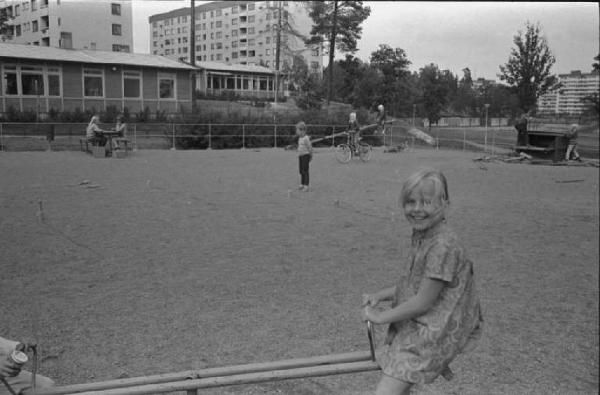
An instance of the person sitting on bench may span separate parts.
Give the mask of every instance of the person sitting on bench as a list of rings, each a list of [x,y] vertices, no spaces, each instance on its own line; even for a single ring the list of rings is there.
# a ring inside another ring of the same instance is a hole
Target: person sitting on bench
[[[106,146],[107,138],[103,134],[104,131],[98,126],[99,119],[99,115],[94,115],[91,119],[86,129],[86,137],[88,141],[93,145],[100,146]]]
[[[127,125],[124,121],[124,118],[122,114],[119,114],[116,119],[115,131],[118,132],[118,136],[119,138],[111,140],[113,141],[113,150],[117,150],[121,148],[119,143],[120,141],[119,137],[120,138],[122,139],[127,137]]]

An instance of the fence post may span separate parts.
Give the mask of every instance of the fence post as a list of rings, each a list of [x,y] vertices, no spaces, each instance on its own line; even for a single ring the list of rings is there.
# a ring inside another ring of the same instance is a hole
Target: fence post
[[[137,124],[134,124],[134,128],[133,132],[134,132],[133,140],[133,144],[132,151],[136,151],[137,149]]]
[[[274,126],[274,148],[277,148],[277,124],[275,121]]]
[[[436,150],[439,150],[439,129],[436,128]]]
[[[335,136],[334,138],[335,132],[335,125],[333,125],[332,134],[332,138],[331,149],[334,150],[335,148]]]
[[[3,136],[3,125],[4,124],[0,123],[0,151],[4,151]]]
[[[245,150],[245,124],[242,124],[242,148],[240,149]]]
[[[172,146],[171,150],[175,150],[176,149],[175,146],[175,126],[173,122],[172,127]]]
[[[212,140],[211,131],[211,123],[209,123],[208,126],[208,131],[209,129],[208,136],[209,139],[208,144],[208,149],[212,149],[212,145],[211,140]]]
[[[494,156],[495,152],[495,132],[492,128],[491,130],[492,136],[492,140],[491,155]]]
[[[466,149],[466,131],[467,130],[463,129],[463,151],[467,150]]]

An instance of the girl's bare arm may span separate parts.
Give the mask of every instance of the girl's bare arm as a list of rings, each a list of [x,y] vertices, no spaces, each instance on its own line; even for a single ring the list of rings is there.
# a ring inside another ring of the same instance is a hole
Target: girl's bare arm
[[[363,314],[363,318],[378,324],[384,324],[406,320],[422,315],[428,311],[434,304],[438,298],[445,284],[443,281],[426,277],[422,282],[417,294],[405,302],[389,310],[378,312],[367,305]]]

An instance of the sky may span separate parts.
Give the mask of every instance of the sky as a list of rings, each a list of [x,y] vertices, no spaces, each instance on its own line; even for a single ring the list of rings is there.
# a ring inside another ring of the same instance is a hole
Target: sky
[[[467,67],[471,70],[472,77],[498,80],[499,67],[507,62],[514,44],[514,36],[526,31],[526,23],[538,24],[556,61],[551,71],[556,74],[570,73],[573,69],[590,73],[594,59],[600,52],[600,36],[599,5],[595,2],[504,2],[364,1],[364,5],[371,7],[371,14],[362,24],[362,36],[358,43],[358,51],[353,55],[368,63],[371,53],[378,49],[380,44],[403,49],[411,63],[409,69],[414,72],[431,63],[437,64],[440,69],[448,69],[460,78],[463,74],[462,70]],[[148,16],[190,6],[191,0],[132,0],[134,43],[134,52],[149,53],[149,31]],[[196,6],[207,2],[195,0]],[[336,53],[336,60],[345,56]]]

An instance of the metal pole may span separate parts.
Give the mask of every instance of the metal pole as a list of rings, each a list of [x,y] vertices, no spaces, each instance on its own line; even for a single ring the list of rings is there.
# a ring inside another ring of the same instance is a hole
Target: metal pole
[[[137,126],[138,125],[134,124],[134,141],[132,150],[137,150]]]
[[[487,152],[487,142],[488,124],[488,109],[490,105],[491,104],[486,103],[485,106],[486,111],[485,122],[485,128],[484,147],[484,152]]]
[[[466,147],[466,130],[463,129],[463,151],[465,151]]]
[[[211,131],[211,125],[210,123],[208,124],[209,130],[209,138],[208,149],[212,149],[211,140],[212,140]]]
[[[415,126],[415,122],[416,108],[416,104],[413,104],[413,117],[412,122],[414,128]]]
[[[335,149],[335,137],[332,137],[331,150]],[[333,128],[332,135],[335,135],[335,125],[333,125]]]
[[[277,148],[277,127],[276,116],[274,112],[273,116],[274,120],[274,148]]]
[[[175,126],[176,125],[172,124],[172,146],[171,150],[175,150]]]
[[[4,124],[0,123],[0,151],[4,151],[3,136],[3,125]]]
[[[246,149],[245,148],[245,126],[246,125],[242,124],[242,150]]]

